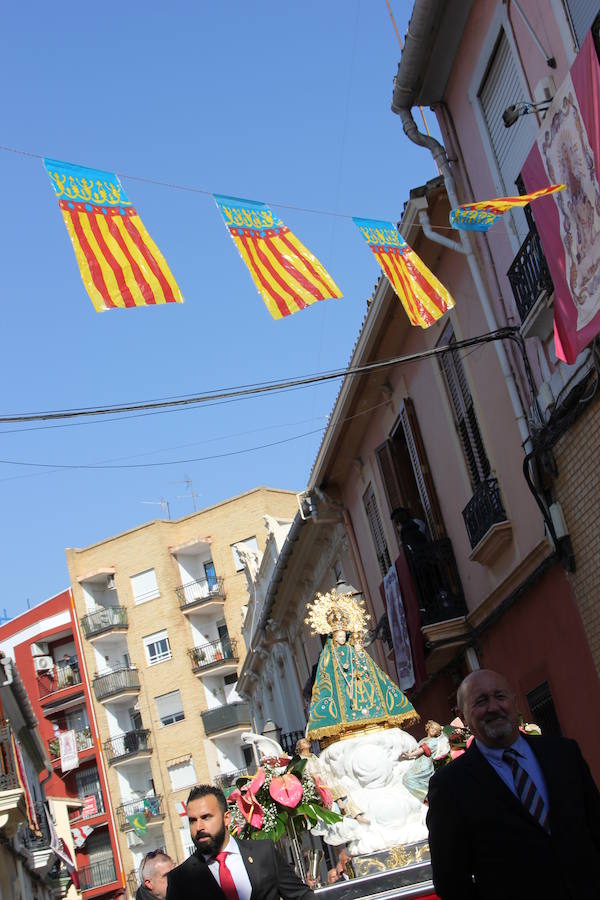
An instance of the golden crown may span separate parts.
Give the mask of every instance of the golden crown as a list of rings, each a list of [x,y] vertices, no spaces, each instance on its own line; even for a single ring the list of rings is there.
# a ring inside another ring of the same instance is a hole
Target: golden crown
[[[323,594],[317,593],[312,601],[307,606],[307,616],[304,622],[309,625],[312,634],[331,634],[338,630],[343,630],[360,636],[367,631],[367,623],[370,617],[365,608],[364,600],[357,593],[351,593],[338,594],[335,589]]]

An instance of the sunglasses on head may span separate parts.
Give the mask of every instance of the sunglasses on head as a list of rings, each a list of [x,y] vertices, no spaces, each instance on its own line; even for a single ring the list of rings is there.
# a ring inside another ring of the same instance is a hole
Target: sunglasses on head
[[[159,848],[148,852],[144,857],[140,866],[140,881],[143,882],[144,878],[144,870],[146,863],[150,860],[154,858],[158,855],[167,855],[165,848]]]

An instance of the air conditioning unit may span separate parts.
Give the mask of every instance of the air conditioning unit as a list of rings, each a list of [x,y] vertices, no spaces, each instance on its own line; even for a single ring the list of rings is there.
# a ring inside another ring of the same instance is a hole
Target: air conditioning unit
[[[48,655],[48,644],[45,642],[41,642],[37,643],[31,643],[31,652],[33,657],[39,656]]]
[[[107,577],[107,589],[110,590],[116,590],[115,578],[115,574],[109,574]]]
[[[44,672],[42,673],[52,672],[54,668],[54,662],[51,656],[40,656],[34,658],[34,667],[36,672]]]

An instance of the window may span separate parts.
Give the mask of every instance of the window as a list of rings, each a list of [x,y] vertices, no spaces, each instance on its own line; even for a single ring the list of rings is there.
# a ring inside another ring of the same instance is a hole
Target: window
[[[533,719],[540,728],[544,736],[563,736],[554,704],[549,684],[545,681],[527,694],[527,699]]]
[[[141,604],[160,596],[155,571],[153,568],[134,575],[130,577],[135,604]]]
[[[571,27],[576,37],[579,46],[581,47],[588,31],[592,26],[594,19],[598,12],[598,4],[597,0],[565,0],[565,4],[570,22]]]
[[[84,805],[81,812],[82,817],[88,817],[104,811],[104,805],[100,781],[98,771],[96,766],[92,766],[82,770],[75,771],[75,778],[77,795],[80,800],[84,801]]]
[[[380,516],[372,486],[370,484],[363,497],[363,501],[365,510],[374,542],[378,563],[382,576],[386,574],[391,565],[391,561]]]
[[[217,585],[217,579],[214,565],[215,564],[211,561],[203,563],[205,575],[208,586],[209,591],[212,591]]]
[[[243,549],[249,550],[258,553],[259,549],[257,539],[254,535],[243,540],[231,545],[236,571],[239,572],[244,569],[244,565],[240,558],[237,548],[241,545],[244,545]]]
[[[156,696],[155,701],[159,719],[163,726],[170,725],[184,719],[185,717],[179,689],[157,697]]]
[[[185,788],[196,784],[196,773],[192,757],[187,760],[169,765],[167,767],[171,783],[171,787],[173,791]]]
[[[184,859],[186,859],[190,856],[193,855],[197,848],[196,847],[192,840],[189,826],[185,825],[180,828],[180,834],[183,851]]]
[[[473,489],[490,475],[490,466],[481,434],[472,397],[463,364],[457,351],[442,355],[440,364],[450,399],[457,431],[460,440]],[[455,339],[451,325],[443,333],[441,343],[455,344]]]
[[[149,666],[171,659],[172,655],[167,630],[165,629],[143,638],[144,645]]]

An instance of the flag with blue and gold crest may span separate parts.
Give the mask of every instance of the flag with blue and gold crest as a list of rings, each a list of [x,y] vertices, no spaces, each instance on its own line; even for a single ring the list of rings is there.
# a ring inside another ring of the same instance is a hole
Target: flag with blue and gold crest
[[[487,232],[494,222],[508,210],[514,207],[523,207],[537,199],[565,189],[566,184],[555,184],[527,194],[498,198],[465,204],[451,210],[450,215],[450,224],[455,228],[461,230],[469,230]]]
[[[354,222],[375,255],[383,271],[403,305],[412,325],[427,328],[444,315],[446,311],[455,306],[453,298],[447,290],[402,237],[392,222],[353,217]]]
[[[219,195],[213,195],[231,236],[250,272],[252,278],[271,316],[276,319],[288,316],[321,300],[342,297],[341,291],[318,259],[305,247],[288,227],[262,202]]]
[[[164,258],[148,233],[122,186],[116,174],[46,158],[44,164],[54,188],[68,233],[71,239],[82,278],[96,311],[104,311],[109,309],[182,302],[183,297]]]

